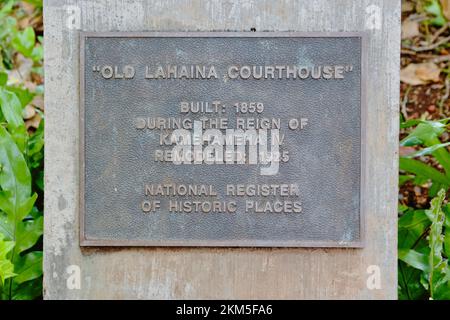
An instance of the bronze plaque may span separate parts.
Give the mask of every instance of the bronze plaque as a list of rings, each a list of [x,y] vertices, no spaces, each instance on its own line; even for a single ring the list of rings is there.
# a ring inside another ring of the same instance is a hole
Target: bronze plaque
[[[80,244],[84,246],[251,246],[274,247],[362,247],[363,241],[364,105],[364,51],[363,35],[358,33],[305,34],[301,33],[81,33],[80,101],[80,135],[82,141],[80,155]]]

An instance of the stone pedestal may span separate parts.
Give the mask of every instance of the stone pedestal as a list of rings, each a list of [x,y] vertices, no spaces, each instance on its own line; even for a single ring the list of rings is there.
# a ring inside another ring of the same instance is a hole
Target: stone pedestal
[[[45,104],[46,115],[44,273],[44,298],[50,299],[244,299],[395,299],[397,295],[397,212],[398,130],[400,23],[400,0],[314,0],[221,1],[217,0],[101,0],[97,1],[77,0],[46,0],[44,5],[45,39]],[[365,244],[363,248],[248,248],[80,247],[79,238],[80,185],[79,176],[80,133],[79,128],[80,104],[80,32],[205,31],[251,31],[329,32],[363,32],[367,35],[366,120],[363,130],[366,135],[364,185]]]

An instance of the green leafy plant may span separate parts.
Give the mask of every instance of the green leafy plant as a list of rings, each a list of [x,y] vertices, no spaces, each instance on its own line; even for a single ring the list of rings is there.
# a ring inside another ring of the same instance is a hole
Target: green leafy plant
[[[399,299],[419,299],[428,297],[432,299],[450,299],[450,268],[448,260],[450,249],[450,211],[448,206],[443,207],[443,203],[445,195],[445,190],[441,189],[438,194],[431,202],[431,208],[428,210],[410,210],[403,215],[399,221]]]
[[[35,130],[28,128],[24,120],[24,112],[35,97],[42,94],[39,86],[34,90],[28,89],[23,82],[16,81],[9,76],[14,72],[16,58],[20,55],[24,59],[32,64],[32,72],[42,76],[42,39],[36,36],[33,28],[29,27],[19,30],[16,15],[18,10],[17,1],[11,0],[0,3],[0,299],[34,299],[42,295],[42,246],[43,222],[42,201],[36,200],[43,195],[43,172],[44,120],[41,121],[39,127]],[[35,4],[39,11],[42,6],[40,1],[28,1]],[[44,114],[33,107],[33,112],[37,112],[42,119]]]
[[[450,185],[450,154],[447,149],[450,143],[442,143],[440,138],[447,130],[449,118],[438,121],[413,120],[402,123],[400,128],[407,129],[413,128],[405,138],[401,140],[400,145],[404,147],[415,146],[418,150],[408,155],[400,157],[400,186],[407,181],[411,181],[417,185],[428,184],[430,197],[435,197],[431,202],[430,208],[426,210],[400,206],[400,216],[398,226],[398,241],[399,299],[450,299],[450,268],[447,260],[450,255],[450,205],[444,203],[446,193]],[[430,156],[434,161],[426,162],[419,160],[422,156]]]

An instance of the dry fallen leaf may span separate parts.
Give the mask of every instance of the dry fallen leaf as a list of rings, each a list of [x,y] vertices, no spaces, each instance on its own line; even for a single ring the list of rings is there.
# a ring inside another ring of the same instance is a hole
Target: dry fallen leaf
[[[409,39],[414,37],[420,35],[419,27],[419,23],[417,21],[405,20],[402,24],[401,35],[402,39]]]
[[[43,30],[43,19],[42,15],[37,15],[39,16],[35,16],[30,22],[30,25],[34,28],[36,32],[42,32]]]
[[[21,1],[19,4],[20,7],[24,10],[26,14],[30,16],[34,13],[35,9],[35,5],[31,4],[33,3],[24,2],[26,1]]]
[[[31,16],[25,16],[25,17],[19,20],[18,22],[19,28],[23,30],[24,29],[27,27],[28,27],[32,24],[30,22],[32,18]]]
[[[27,120],[33,118],[35,116],[36,112],[36,110],[30,105],[28,105],[23,109],[22,114],[23,119]]]
[[[442,10],[443,14],[447,20],[450,20],[450,0],[440,0],[441,6],[442,6]]]
[[[410,147],[400,146],[399,149],[399,155],[402,156],[407,156],[417,151],[414,147]]]
[[[36,113],[33,118],[30,119],[25,121],[25,125],[27,130],[31,127],[35,129],[37,129],[39,126],[41,120],[41,116],[37,113]]]
[[[36,73],[32,72],[31,75],[31,80],[37,85],[43,84],[44,80],[42,76]]]
[[[407,66],[400,71],[400,80],[404,83],[412,85],[422,85],[427,83],[431,81],[433,82],[437,82],[440,80],[439,76],[441,71],[439,67],[435,64],[431,62],[422,63],[416,64],[412,63]]]
[[[426,62],[428,63],[424,63],[418,64],[418,66],[416,72],[419,78],[425,81],[439,82],[440,78],[439,76],[441,71],[441,70],[436,64],[431,62]]]
[[[402,1],[401,6],[402,13],[403,12],[409,12],[414,10],[414,4],[408,1]]]
[[[39,109],[43,111],[44,109],[44,100],[43,96],[39,95],[35,95],[33,99],[30,104]]]

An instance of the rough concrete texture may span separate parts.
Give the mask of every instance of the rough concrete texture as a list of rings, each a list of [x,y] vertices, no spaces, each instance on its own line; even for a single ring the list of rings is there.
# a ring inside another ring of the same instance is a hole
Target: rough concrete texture
[[[267,0],[263,1],[175,0],[46,0],[44,4],[45,34],[46,160],[45,184],[44,293],[45,299],[220,298],[268,298],[395,299],[397,287],[396,234],[398,120],[400,0],[314,0]],[[366,172],[367,179],[363,188],[367,196],[363,204],[366,217],[366,245],[364,249],[194,248],[120,248],[80,249],[78,240],[79,74],[79,31],[248,31],[252,28],[261,31],[366,31],[368,35],[367,119]]]

